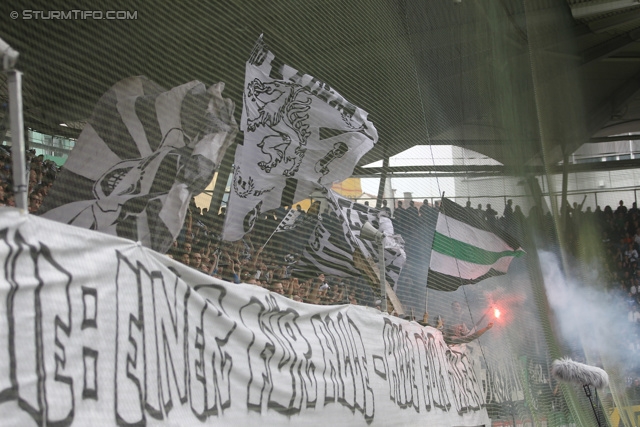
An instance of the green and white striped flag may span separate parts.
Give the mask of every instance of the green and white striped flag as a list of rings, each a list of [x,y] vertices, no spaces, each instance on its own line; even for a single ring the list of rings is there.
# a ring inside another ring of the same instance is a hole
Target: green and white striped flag
[[[447,199],[443,199],[437,222],[432,248],[427,287],[433,289],[447,291],[455,291],[460,285],[474,284],[490,277],[505,274],[513,258],[521,256],[525,253],[515,239],[499,228],[490,224],[476,215],[474,211],[466,209]]]

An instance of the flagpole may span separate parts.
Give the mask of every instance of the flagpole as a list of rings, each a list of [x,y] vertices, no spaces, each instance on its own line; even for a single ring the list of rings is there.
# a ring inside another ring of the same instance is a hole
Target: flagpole
[[[263,250],[271,239],[276,232],[277,228],[278,230],[279,224],[276,228],[265,242],[261,247],[260,251],[261,250]]]
[[[260,250],[263,250],[271,239],[276,233],[282,224],[286,221],[289,216],[289,212],[287,212],[283,219],[274,230],[272,233],[262,246]]]

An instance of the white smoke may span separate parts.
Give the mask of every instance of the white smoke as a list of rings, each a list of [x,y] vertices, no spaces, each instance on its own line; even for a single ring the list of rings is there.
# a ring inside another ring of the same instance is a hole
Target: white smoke
[[[548,300],[551,306],[555,323],[562,337],[576,354],[566,356],[580,359],[582,355],[586,356],[589,363],[594,364],[606,359],[610,363],[614,363],[623,368],[630,354],[628,344],[634,333],[627,319],[627,308],[619,304],[619,298],[612,298],[606,291],[606,283],[594,283],[599,276],[597,270],[592,267],[583,266],[582,276],[584,281],[565,276],[560,267],[560,262],[555,254],[542,251],[539,254]]]

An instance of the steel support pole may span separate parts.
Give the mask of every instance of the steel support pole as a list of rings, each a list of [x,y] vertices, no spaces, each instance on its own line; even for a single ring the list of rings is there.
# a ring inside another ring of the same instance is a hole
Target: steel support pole
[[[24,126],[22,96],[22,73],[17,70],[13,69],[7,71],[7,78],[9,97],[9,108],[11,128],[12,152],[12,163],[15,199],[16,207],[25,211],[28,209],[28,188],[26,172],[26,155],[24,137]]]

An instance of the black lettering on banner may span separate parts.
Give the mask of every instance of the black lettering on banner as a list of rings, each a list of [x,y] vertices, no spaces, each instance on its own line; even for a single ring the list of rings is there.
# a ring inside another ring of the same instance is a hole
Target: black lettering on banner
[[[367,355],[360,331],[353,320],[347,316],[346,317],[348,343],[351,347],[352,361],[354,372],[354,379],[356,383],[355,408],[366,416],[364,418],[373,420],[375,399],[374,398],[373,390],[370,385],[369,378],[367,360]]]
[[[446,353],[449,360],[449,379],[452,385],[454,400],[458,414],[462,415],[464,412],[476,411],[480,409],[482,404],[482,397],[480,393],[476,378],[472,371],[469,358],[464,353],[449,349]]]
[[[14,316],[14,299],[17,289],[17,285],[13,276],[15,271],[13,265],[13,261],[19,248],[14,247],[8,240],[8,229],[2,229],[0,232],[0,258],[3,262],[4,274],[0,276],[0,296],[7,309],[6,316],[6,321],[7,329],[6,333],[0,333],[0,403],[18,398],[17,397],[16,363],[15,356],[15,330],[16,326]]]
[[[291,308],[283,309],[279,307],[275,298],[268,296],[269,313],[261,318],[261,325],[265,333],[275,345],[273,359],[276,369],[271,369],[272,383],[278,385],[269,395],[268,407],[286,415],[298,414],[304,407],[315,407],[317,398],[317,382],[315,376],[315,366],[311,360],[313,353],[310,345],[304,336],[297,323],[299,314]]]
[[[192,411],[200,421],[204,421],[208,413],[208,407],[207,403],[208,399],[207,381],[206,368],[208,364],[205,358],[205,343],[204,330],[202,326],[204,315],[207,309],[206,304],[203,304],[200,319],[200,326],[195,326],[195,331],[189,333],[189,362],[192,376],[189,379],[189,391],[191,398],[190,402]],[[190,308],[196,308],[191,303],[196,299],[190,300]],[[214,410],[218,409],[214,402]]]
[[[116,287],[116,350],[114,384],[115,415],[117,424],[121,426],[138,426],[147,425],[144,410],[143,387],[145,383],[143,327],[142,294],[142,286],[139,268],[134,267],[120,252],[116,250],[117,264]]]
[[[233,358],[227,346],[232,335],[238,324],[225,312],[223,302],[227,292],[224,286],[216,285],[199,285],[194,287],[197,294],[189,299],[188,310],[195,317],[195,313],[200,313],[198,322],[189,325],[188,338],[188,359],[190,375],[189,380],[189,392],[192,412],[203,422],[208,416],[218,415],[231,406],[231,372],[233,365]]]
[[[265,49],[261,49],[260,51],[255,54],[256,55],[252,57],[249,62],[253,65],[259,66],[263,64],[264,60],[266,59],[269,52]]]
[[[315,334],[322,349],[324,362],[324,369],[322,376],[325,390],[324,395],[325,405],[329,402],[335,402],[338,394],[338,390],[340,386],[338,382],[339,370],[340,372],[339,361],[340,357],[335,337],[329,331],[320,314],[316,314],[311,319],[311,323],[313,327]]]
[[[71,372],[74,366],[67,366],[69,341],[71,333],[71,304],[69,290],[72,280],[71,274],[55,261],[48,247],[40,242],[40,250],[32,248],[32,255],[36,260],[36,273],[39,283],[39,295],[37,295],[37,303],[41,311],[40,339],[42,368],[45,373],[54,372],[53,379],[49,374],[44,377],[44,399],[47,424],[70,425],[73,420],[74,410],[74,395],[72,377]],[[55,404],[49,405],[47,400],[48,396],[55,396]],[[53,326],[53,337],[47,335],[45,331],[49,331]],[[59,291],[64,288],[64,292]]]
[[[247,354],[249,370],[249,380],[247,384],[247,409],[262,413],[265,399],[265,395],[271,391],[272,386],[269,370],[269,364],[274,351],[273,344],[263,332],[261,327],[259,317],[267,310],[264,305],[257,297],[251,297],[249,303],[242,307],[239,312],[242,323],[250,335],[249,344],[247,347]],[[255,346],[256,350],[251,349]]]
[[[0,378],[0,401],[13,400],[39,424],[69,425],[74,420],[75,406],[72,377],[69,373],[67,348],[71,333],[71,311],[69,289],[72,278],[70,273],[54,260],[48,247],[44,244],[34,245],[28,244],[19,232],[12,233],[7,229],[0,231],[0,238],[4,244],[0,252],[4,254],[4,279],[9,283],[6,303],[8,331],[6,344],[7,358],[0,362],[0,368],[10,376]],[[55,405],[49,405],[50,396],[55,396]],[[21,384],[22,377],[29,379]]]
[[[337,353],[341,356],[338,362],[338,392],[336,393],[338,402],[351,409],[355,407],[355,382],[353,376],[352,356],[349,352],[349,347],[347,344],[347,338],[343,326],[342,316],[340,312],[335,321],[329,317],[325,318],[326,324],[330,332],[333,336],[337,349]]]
[[[185,358],[187,327],[186,323],[187,315],[187,300],[189,296],[189,287],[179,286],[180,282],[177,274],[172,278],[165,279],[160,272],[151,272],[152,281],[153,301],[156,344],[156,353],[158,357],[158,367],[161,387],[159,389],[165,413],[169,412],[173,406],[172,396],[174,392],[181,403],[185,403],[187,399],[187,364]],[[147,335],[146,328],[147,324],[145,321],[145,335]]]
[[[401,325],[394,324],[388,318],[384,318],[383,339],[385,347],[385,356],[387,380],[389,384],[390,398],[398,407],[405,408],[411,406],[417,407],[417,401],[414,405],[414,397],[417,390],[415,372],[414,366],[415,362],[412,357],[411,344],[407,333],[403,331]]]
[[[417,331],[416,326],[384,317],[382,327],[383,354],[368,356],[357,317],[349,317],[350,310],[326,310],[309,318],[273,294],[258,292],[244,300],[224,285],[210,284],[188,286],[175,271],[154,270],[116,250],[115,303],[101,303],[101,324],[115,314],[115,356],[100,357],[96,344],[98,321],[98,290],[89,284],[72,286],[73,276],[56,261],[47,245],[27,243],[19,234],[0,229],[0,259],[4,264],[4,274],[0,276],[0,295],[6,307],[0,345],[0,403],[12,400],[38,424],[69,426],[78,415],[76,400],[88,405],[104,405],[99,394],[112,389],[112,384],[98,384],[113,372],[113,415],[118,426],[145,425],[152,419],[165,420],[174,406],[189,403],[192,414],[202,422],[214,416],[225,422],[224,412],[231,407],[235,418],[244,402],[232,402],[232,388],[245,387],[248,412],[290,417],[321,404],[339,404],[371,425],[375,415],[375,396],[370,382],[368,360],[372,360],[375,373],[389,384],[389,399],[398,407],[417,413],[438,408],[448,413],[454,409],[460,416],[483,407],[483,396],[468,357],[454,346],[451,350],[431,327]],[[238,367],[244,367],[246,347],[248,372],[238,372]],[[311,325],[314,335],[304,333]]]
[[[140,364],[143,371],[142,396],[143,408],[149,416],[155,419],[163,419],[163,412],[162,395],[168,391],[162,389],[161,373],[162,367],[160,360],[160,346],[158,342],[160,333],[156,320],[156,315],[154,281],[151,273],[138,262],[136,267],[138,280],[140,284],[137,310],[141,314],[140,333],[141,331]]]
[[[448,412],[452,406],[446,385],[451,373],[450,360],[446,355],[449,349],[442,339],[437,339],[434,335],[424,331],[411,334],[403,330],[402,324],[395,324],[389,319],[385,317],[383,331],[384,353],[383,357],[373,355],[376,374],[389,382],[389,399],[402,408],[413,407],[415,411],[419,412],[424,408],[428,413],[434,407]],[[472,371],[465,371],[464,375],[472,377],[461,381],[475,382],[475,377]],[[453,393],[460,393],[463,387],[458,387]],[[458,402],[467,399],[458,395]]]
[[[82,286],[83,318],[81,329],[92,328],[97,328],[97,312],[98,308],[97,303],[97,290],[93,288]]]
[[[367,423],[372,423],[375,413],[375,404],[373,391],[369,383],[367,363],[367,357],[361,335],[354,322],[340,312],[335,320],[329,316],[314,315],[310,320],[323,353],[324,369],[322,376],[325,387],[325,405],[333,402],[337,402],[353,411],[357,411],[363,414]]]
[[[251,298],[250,302],[240,309],[240,316],[245,327],[251,334],[250,344],[247,349],[250,377],[247,387],[247,405],[249,409],[261,413],[267,409],[273,409],[282,414],[289,415],[299,413],[302,409],[315,407],[317,396],[317,381],[315,377],[315,367],[312,361],[313,352],[310,345],[297,324],[299,314],[290,308],[281,310],[274,298],[269,297],[266,305],[256,298]]]
[[[174,394],[181,404],[187,402],[187,364],[185,358],[186,353],[187,317],[186,307],[189,296],[189,289],[174,272],[173,277],[165,278],[159,270],[150,272],[139,262],[134,266],[117,250],[118,270],[116,282],[117,296],[117,329],[115,395],[116,422],[121,425],[136,425],[145,422],[145,410],[152,418],[161,419],[172,410]]]
[[[16,390],[19,390],[18,403],[22,409],[28,412],[39,423],[43,423],[44,407],[43,397],[41,393],[41,379],[43,374],[41,359],[42,355],[41,340],[38,336],[41,332],[41,321],[42,313],[38,306],[39,298],[35,297],[39,290],[39,284],[35,274],[35,263],[31,255],[31,249],[20,235],[16,235],[16,243],[20,249],[13,261],[14,272],[13,285],[16,290],[13,301],[13,313],[9,313],[17,320],[16,325],[19,329],[14,336],[14,351],[20,351],[20,358],[16,353],[12,355],[15,361],[15,377],[20,379],[36,376],[37,380],[24,384],[16,382]],[[20,322],[19,313],[30,313],[35,314],[35,322]],[[25,271],[34,272],[23,277],[18,273]]]
[[[451,405],[447,391],[445,379],[446,367],[446,360],[444,357],[446,344],[441,339],[437,340],[435,336],[428,332],[423,331],[419,334],[414,334],[415,347],[419,354],[418,361],[419,374],[422,379],[421,395],[423,396],[424,407],[427,411],[431,411],[432,406],[447,411],[450,409]],[[439,344],[442,348],[436,348]]]
[[[83,347],[84,383],[82,395],[84,399],[91,399],[98,400],[98,352],[88,347]]]
[[[98,307],[98,298],[97,289],[84,286],[81,286],[83,311],[83,316],[81,326],[84,335],[83,342],[93,343],[97,336],[89,334],[97,329]],[[99,352],[91,347],[83,346],[82,356],[84,369],[83,376],[83,385],[82,398],[87,399],[98,400],[98,360]]]

